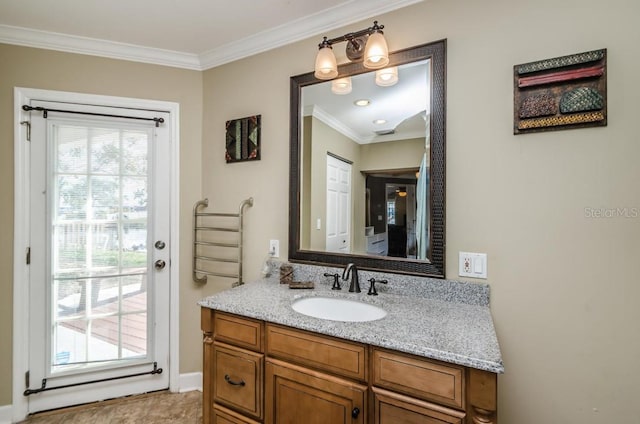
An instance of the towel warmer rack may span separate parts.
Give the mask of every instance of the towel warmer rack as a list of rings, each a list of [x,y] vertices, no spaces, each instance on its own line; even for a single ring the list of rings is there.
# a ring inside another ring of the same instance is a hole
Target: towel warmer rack
[[[210,201],[206,198],[195,203],[193,210],[194,218],[193,274],[193,280],[198,283],[206,283],[209,276],[213,276],[238,279],[231,286],[235,287],[244,284],[243,279],[243,228],[244,208],[253,206],[253,198],[244,199],[240,204],[238,213],[224,213],[204,212],[198,211],[202,207],[208,207]],[[237,264],[237,272],[228,272],[228,268],[222,271],[212,268],[217,267],[225,268],[225,264]],[[238,252],[236,257],[232,258],[224,254],[225,249],[234,249]],[[222,234],[229,234],[236,233],[235,239],[224,238]]]

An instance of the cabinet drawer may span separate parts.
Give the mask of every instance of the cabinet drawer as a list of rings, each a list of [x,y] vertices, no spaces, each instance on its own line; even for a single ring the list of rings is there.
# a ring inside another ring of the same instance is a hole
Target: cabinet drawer
[[[216,311],[214,318],[214,339],[232,344],[252,350],[263,352],[263,325],[262,321],[241,317],[234,315]]]
[[[213,401],[242,412],[258,419],[262,419],[263,381],[263,355],[215,342],[213,348]]]
[[[427,402],[374,387],[373,389],[374,397],[374,424],[395,424],[399,423],[408,424],[464,424],[465,413]]]
[[[233,411],[216,404],[213,407],[211,424],[260,424],[256,421],[252,420],[237,413]]]
[[[333,338],[303,331],[267,324],[266,329],[266,347],[268,355],[288,360],[303,365],[327,371],[334,374],[365,381],[367,373],[367,350],[365,345]]]
[[[409,355],[395,353],[373,348],[372,359],[372,385],[386,388],[413,396],[458,408],[464,409],[464,368],[460,366],[445,364]]]

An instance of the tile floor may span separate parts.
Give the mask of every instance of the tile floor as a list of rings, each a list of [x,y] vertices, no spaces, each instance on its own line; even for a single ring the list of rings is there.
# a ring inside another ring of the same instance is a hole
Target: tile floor
[[[165,391],[129,397],[34,414],[21,424],[110,424],[200,424],[202,420],[202,392],[194,391],[183,393],[171,393]]]

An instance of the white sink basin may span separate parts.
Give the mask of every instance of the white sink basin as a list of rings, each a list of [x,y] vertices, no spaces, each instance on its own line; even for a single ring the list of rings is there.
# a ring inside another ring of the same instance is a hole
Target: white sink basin
[[[361,322],[377,320],[386,316],[387,312],[383,309],[374,305],[358,301],[339,298],[321,297],[307,297],[296,300],[292,304],[292,308],[299,313],[313,317],[327,320],[353,322]]]

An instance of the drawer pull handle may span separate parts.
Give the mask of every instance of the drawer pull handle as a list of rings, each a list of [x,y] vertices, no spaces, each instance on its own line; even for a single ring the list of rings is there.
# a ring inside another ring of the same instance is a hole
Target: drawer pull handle
[[[354,419],[357,418],[360,412],[360,409],[357,407],[355,407],[352,411],[352,416]]]
[[[236,386],[245,386],[245,381],[241,379],[239,382],[237,381],[232,380],[230,376],[227,373],[224,377],[225,381],[230,384]]]

